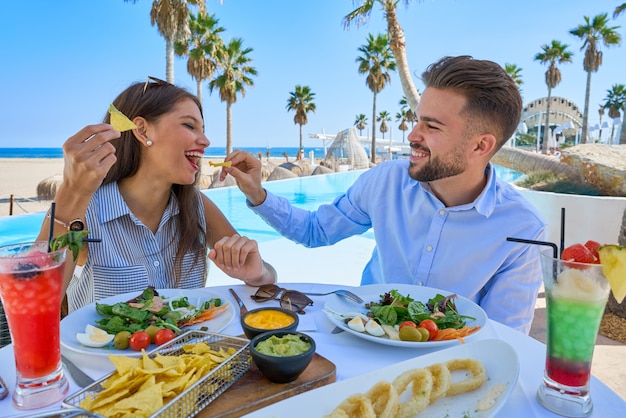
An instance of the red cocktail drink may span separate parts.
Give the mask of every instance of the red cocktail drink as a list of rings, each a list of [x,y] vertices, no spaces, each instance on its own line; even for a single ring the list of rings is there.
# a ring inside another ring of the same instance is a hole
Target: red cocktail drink
[[[16,386],[13,396],[13,401],[18,408],[28,409],[37,408],[57,402],[66,394],[69,386],[63,374],[60,352],[60,309],[62,297],[62,288],[66,251],[47,252],[47,242],[38,242],[0,247],[0,292],[13,344],[16,366]]]
[[[542,253],[542,262],[546,299],[547,341],[546,364],[544,380],[538,391],[538,399],[541,404],[551,411],[571,417],[583,417],[591,414],[592,404],[589,394],[589,384],[593,352],[598,331],[610,289],[600,264],[577,263],[555,259]]]

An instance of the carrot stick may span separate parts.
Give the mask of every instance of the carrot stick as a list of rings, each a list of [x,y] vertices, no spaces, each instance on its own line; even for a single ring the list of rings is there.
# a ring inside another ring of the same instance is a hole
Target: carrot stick
[[[213,305],[208,309],[204,310],[201,314],[194,318],[185,321],[178,326],[185,326],[192,325],[210,320],[212,319],[221,313],[227,308],[228,304],[226,303],[217,308]]]

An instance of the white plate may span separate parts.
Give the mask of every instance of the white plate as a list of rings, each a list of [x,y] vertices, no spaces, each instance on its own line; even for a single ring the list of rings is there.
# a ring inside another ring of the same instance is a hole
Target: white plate
[[[455,396],[442,398],[434,402],[421,412],[420,416],[431,417],[457,417],[470,416],[474,418],[486,418],[494,416],[501,408],[515,387],[519,374],[519,361],[517,355],[511,346],[504,341],[492,339],[472,342],[438,351],[402,362],[368,373],[318,388],[284,400],[253,412],[245,417],[250,418],[292,418],[296,410],[299,418],[314,417],[318,418],[330,413],[345,399],[353,394],[366,392],[379,381],[384,380],[391,382],[404,371],[414,368],[422,368],[430,365],[455,359],[471,358],[481,361],[487,373],[487,381],[477,390]],[[499,384],[504,386],[504,392],[498,397],[494,406],[486,411],[477,411],[478,404],[494,386]],[[454,371],[452,381],[463,380],[463,376],[459,377]],[[407,392],[399,399],[406,402]]]
[[[450,292],[434,288],[402,284],[383,284],[367,285],[351,289],[356,294],[363,299],[365,303],[376,302],[380,301],[380,296],[394,289],[404,296],[409,296],[413,299],[425,303],[438,294],[446,296],[452,294]],[[362,333],[350,329],[344,321],[332,315],[327,313],[327,318],[337,326],[358,337],[374,342],[387,345],[416,348],[433,348],[459,344],[458,340],[415,342],[392,340],[385,336],[377,337],[367,333]],[[487,321],[487,315],[481,307],[465,297],[457,296],[455,300],[456,308],[460,315],[476,318],[474,320],[466,319],[466,326],[481,326],[479,330],[463,339],[467,341],[482,331]],[[358,306],[353,302],[333,294],[325,304],[325,308],[328,308],[338,313],[359,312],[366,314],[367,310],[363,304]]]
[[[125,350],[118,350],[112,345],[101,348],[94,348],[81,345],[76,338],[76,333],[83,333],[87,324],[97,326],[95,321],[104,318],[96,312],[96,306],[95,302],[71,313],[61,321],[61,346],[65,349],[81,353],[101,355],[106,356],[111,355],[140,356],[142,352],[129,349]],[[210,332],[218,333],[231,323],[235,315],[235,311],[233,305],[220,296],[212,294],[201,289],[166,289],[162,290],[156,289],[161,297],[170,297],[186,296],[191,304],[196,306],[212,298],[221,298],[223,303],[228,303],[228,308],[214,319],[187,327],[185,330],[207,327]],[[118,302],[124,302],[132,299],[140,295],[140,291],[117,295],[99,300],[98,303],[112,305]],[[148,350],[154,349],[155,345],[151,345]]]

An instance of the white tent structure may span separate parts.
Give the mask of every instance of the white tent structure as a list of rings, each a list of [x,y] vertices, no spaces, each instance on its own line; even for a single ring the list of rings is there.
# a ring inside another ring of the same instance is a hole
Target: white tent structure
[[[359,140],[356,129],[353,127],[339,132],[328,150],[325,159],[326,166],[337,167],[341,166],[355,170],[369,168],[369,160],[366,152]]]

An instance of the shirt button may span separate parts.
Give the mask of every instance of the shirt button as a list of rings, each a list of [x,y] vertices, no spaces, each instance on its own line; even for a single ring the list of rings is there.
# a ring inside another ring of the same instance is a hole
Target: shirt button
[[[429,252],[433,250],[433,247],[429,245],[429,246],[426,247],[427,251],[429,251]]]
[[[443,216],[445,213],[445,211],[444,210],[440,210],[439,213],[439,214]]]
[[[153,264],[156,268],[157,267],[160,265],[159,261],[154,261]]]
[[[420,281],[416,284],[419,286],[423,286],[423,283],[424,282]]]

